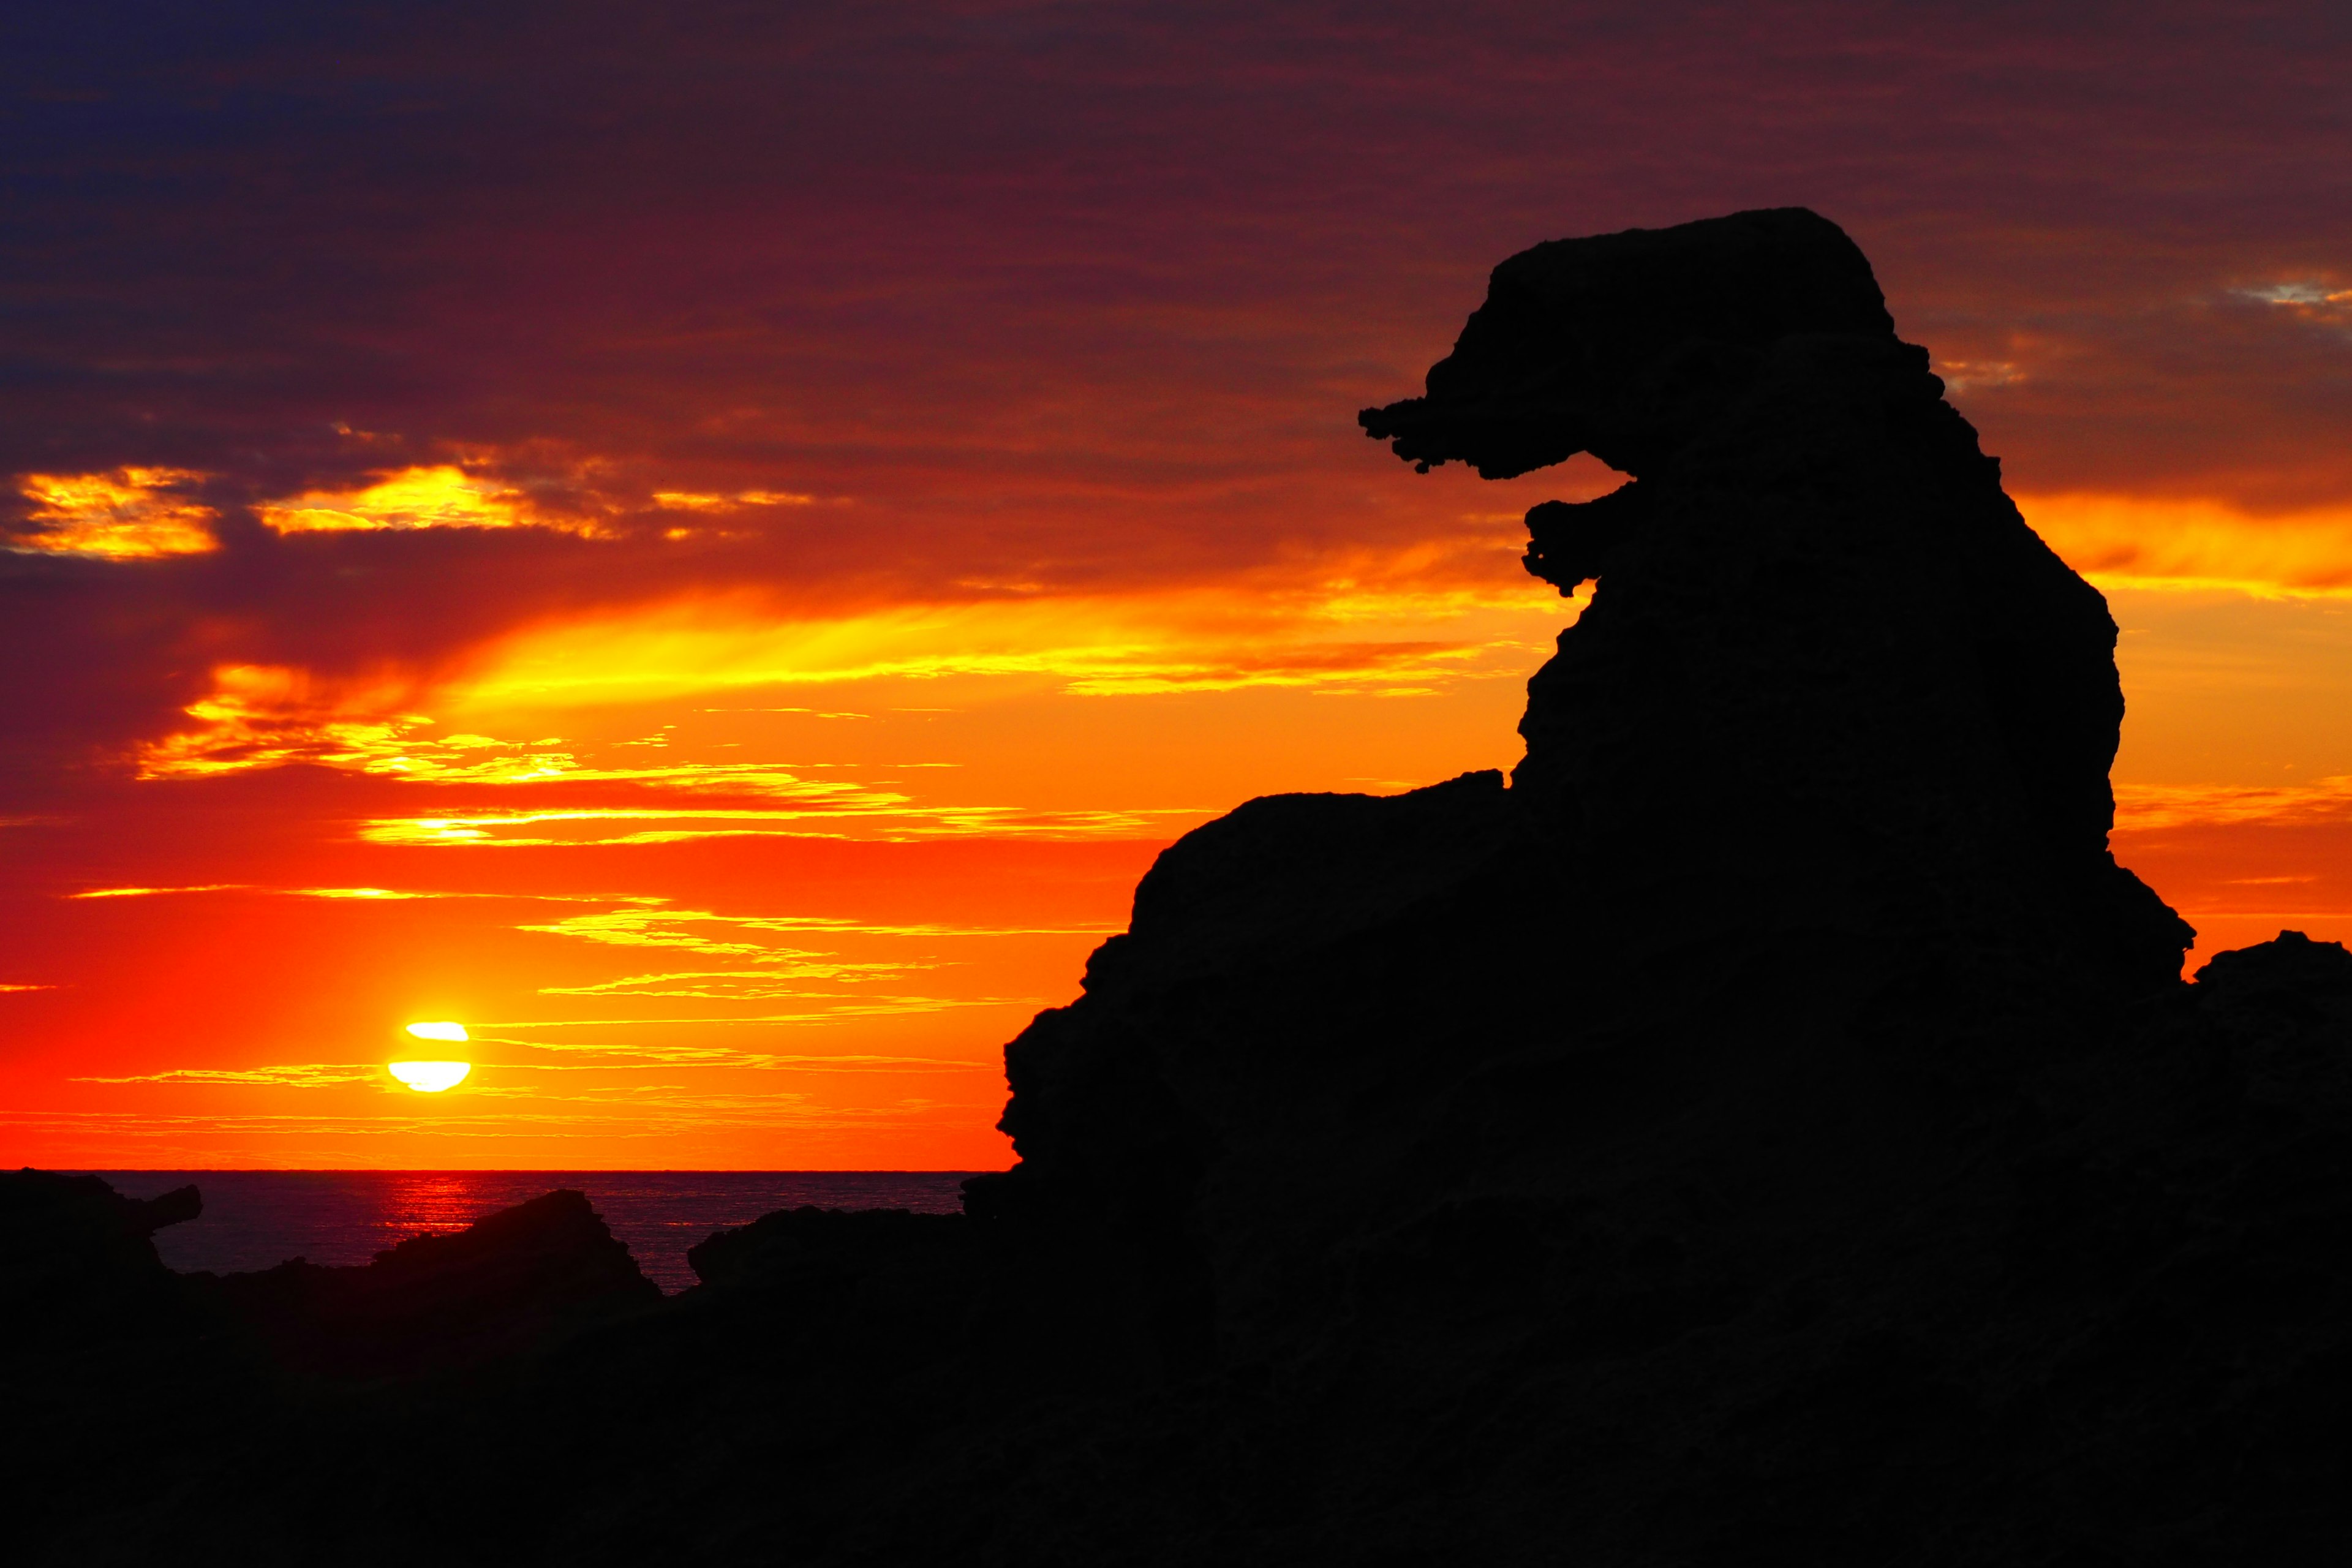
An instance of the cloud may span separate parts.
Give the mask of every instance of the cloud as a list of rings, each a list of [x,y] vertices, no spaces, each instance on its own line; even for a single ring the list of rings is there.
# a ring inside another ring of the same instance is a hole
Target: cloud
[[[407,1169],[407,1162],[381,1149],[417,1136],[495,1148],[504,1140],[559,1141],[592,1148],[617,1143],[647,1145],[726,1131],[814,1134],[892,1128],[915,1109],[993,1110],[996,1102],[906,1101],[878,1106],[814,1104],[810,1094],[788,1089],[679,1093],[671,1086],[610,1086],[572,1095],[531,1094],[551,1104],[537,1111],[505,1110],[455,1118],[425,1103],[430,1097],[401,1094],[397,1110],[379,1109],[362,1114],[239,1112],[174,1115],[151,1111],[0,1110],[0,1121],[22,1136],[45,1133],[89,1151],[134,1150],[145,1168],[201,1168],[226,1145],[245,1152],[240,1158],[292,1159],[291,1168]],[[497,1104],[500,1092],[474,1089],[467,1099]],[[601,1104],[610,1115],[592,1113]]]
[[[744,507],[808,506],[816,504],[818,499],[812,495],[766,490],[748,490],[730,495],[708,494],[674,490],[656,490],[652,497],[654,503],[661,509],[701,512],[730,512]]]
[[[318,491],[256,505],[256,513],[264,525],[281,534],[461,528],[478,529],[542,528],[593,536],[605,530],[601,517],[555,511],[537,503],[528,492],[448,464],[404,468],[380,474],[371,485],[343,491]]]
[[[2263,786],[2116,784],[2116,827],[2122,831],[2238,824],[2295,826],[2352,822],[2352,777],[2329,777],[2308,784]]]
[[[124,467],[107,473],[60,475],[34,473],[21,476],[20,493],[34,505],[24,517],[36,530],[16,534],[5,547],[17,552],[80,556],[110,561],[143,560],[213,552],[219,545],[207,525],[218,516],[214,510],[187,499],[182,491],[207,477],[193,471],[165,468]]]
[[[753,1000],[810,994],[789,982],[815,979],[851,983],[936,967],[936,963],[916,960],[886,963],[842,961],[830,954],[772,950],[756,955],[762,968],[651,973],[589,984],[540,986],[541,995],[627,995],[717,1000]]]
[[[803,915],[770,916],[722,915],[707,910],[657,909],[639,907],[571,917],[551,923],[519,926],[522,931],[571,937],[608,945],[677,949],[720,956],[773,954],[779,963],[819,956],[760,939],[764,935],[799,937],[813,932],[846,935],[931,938],[1108,935],[1121,928],[1103,925],[1037,926],[1031,925],[972,926],[923,922],[900,924],[871,922],[839,917]]]
[[[270,896],[379,902],[392,902],[430,900],[478,899],[541,902],[661,903],[667,900],[654,896],[623,897],[534,892],[497,892],[385,889],[377,887],[348,887],[273,888],[242,882],[151,887],[138,886],[94,889],[61,896],[73,900],[83,900],[220,892],[248,892]]]
[[[778,797],[845,808],[894,809],[907,805],[907,796],[840,780],[809,779],[778,765],[755,763],[681,763],[645,766],[598,766],[583,763],[572,751],[550,750],[548,741],[507,742],[470,732],[438,739],[425,733],[436,721],[427,715],[395,710],[412,696],[406,687],[362,684],[340,689],[296,668],[229,665],[214,670],[214,689],[183,710],[198,723],[136,747],[137,776],[149,780],[205,777],[302,764],[421,783],[501,785],[615,783],[670,790]]]
[[[2240,288],[2231,291],[2242,299],[2273,307],[2308,323],[2340,328],[2352,324],[2352,289],[2340,288],[2323,280],[2306,279]]]
[[[380,1082],[383,1076],[381,1067],[344,1064],[295,1064],[237,1069],[190,1068],[167,1069],[147,1074],[78,1077],[71,1081],[110,1084],[139,1083],[204,1083],[271,1087],[318,1088],[341,1084]]]
[[[658,763],[591,758],[559,737],[508,741],[496,734],[518,711],[553,712],[757,689],[952,679],[1046,683],[1066,695],[1094,697],[1279,689],[1378,698],[1431,695],[1464,682],[1520,677],[1528,659],[1577,608],[1518,573],[1500,583],[1463,579],[1460,550],[1430,546],[1318,561],[1306,580],[1271,580],[1255,595],[1183,588],[1108,596],[1040,594],[959,603],[911,604],[842,616],[780,616],[758,595],[691,596],[604,616],[551,621],[490,642],[459,668],[435,676],[384,667],[338,677],[291,664],[225,663],[213,666],[208,689],[183,705],[184,723],[131,748],[138,776],[148,780],[201,778],[301,764],[438,784],[623,784],[666,792],[760,796],[845,815],[1003,816],[992,808],[923,804],[885,784],[807,776],[828,764],[687,759]],[[613,746],[667,750],[673,739],[665,731]],[[949,765],[917,760],[871,765],[876,773]],[[774,711],[800,711],[800,705],[751,704]]]
[[[2067,563],[2101,586],[2194,590],[2223,588],[2269,596],[2352,597],[2352,507],[2339,506],[2265,515],[2213,499],[2147,497],[2116,493],[2021,494],[2014,499],[2029,522]]]
[[[745,1050],[737,1047],[651,1042],[558,1042],[531,1039],[500,1039],[483,1035],[482,1039],[562,1057],[564,1062],[507,1064],[523,1070],[636,1069],[654,1066],[770,1071],[833,1072],[1002,1072],[1002,1060],[927,1057],[883,1053],[784,1053]],[[975,998],[952,1001],[925,998],[893,998],[858,1005],[837,1013],[817,1012],[728,1019],[607,1019],[485,1025],[484,1029],[544,1029],[577,1026],[646,1026],[687,1024],[764,1026],[835,1022],[843,1019],[938,1011],[954,1007],[1034,1005],[1030,998]]]
[[[65,896],[76,900],[108,899],[199,893],[246,889],[247,884],[210,884],[174,886],[131,886],[88,889]]]
[[[945,837],[1127,838],[1172,836],[1185,823],[1221,815],[1220,807],[1181,807],[1055,811],[1001,806],[916,806],[882,804],[866,807],[837,805],[809,809],[720,809],[630,807],[531,810],[374,818],[360,825],[360,838],[373,844],[446,847],[544,847],[559,846],[646,846],[737,837],[857,837],[911,839]],[[615,831],[617,826],[655,821],[667,826]]]
[[[350,900],[370,901],[402,901],[469,896],[481,896],[365,887],[353,888],[307,888],[285,889],[293,896],[334,900]]]
[[[1515,542],[1506,553],[1486,541],[1478,556],[1500,555],[1510,574],[1466,580],[1460,550],[1433,548],[1352,554],[1267,574],[1253,593],[1181,585],[1112,595],[1030,593],[959,602],[908,603],[854,615],[782,616],[745,595],[704,595],[527,629],[485,653],[480,668],[448,687],[445,700],[459,713],[527,703],[538,709],[802,686],[961,677],[1044,678],[1069,695],[1108,695],[1278,688],[1380,691],[1407,680],[1448,683],[1517,666],[1532,636],[1548,642],[1566,616],[1557,593],[1517,569]]]

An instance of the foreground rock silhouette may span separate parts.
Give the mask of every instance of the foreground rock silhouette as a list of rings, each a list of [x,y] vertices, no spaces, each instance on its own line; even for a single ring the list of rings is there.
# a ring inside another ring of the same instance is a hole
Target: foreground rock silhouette
[[[1523,764],[1396,796],[1256,800],[1171,847],[1138,888],[1131,928],[1095,953],[1079,1002],[1043,1015],[1006,1050],[1017,1167],[970,1184],[963,1216],[782,1212],[696,1249],[699,1289],[648,1306],[620,1284],[572,1315],[509,1301],[529,1343],[408,1372],[301,1352],[323,1321],[304,1302],[255,1313],[256,1286],[189,1281],[151,1330],[139,1462],[169,1483],[102,1487],[64,1466],[38,1536],[53,1563],[145,1562],[205,1542],[239,1563],[2193,1563],[2340,1556],[2352,1434],[2352,953],[2290,933],[2177,979],[2189,929],[2106,852],[2120,700],[2105,605],[2029,531],[1917,349],[1899,342],[1862,254],[1825,219],[1792,209],[1538,247],[1507,262],[1424,394],[1362,416],[1403,459],[1517,475],[1588,450],[1633,478],[1616,495],[1530,512],[1530,570],[1595,595],[1530,688]],[[61,1432],[96,1422],[39,1360],[9,1363]],[[604,1243],[576,1226],[543,1280],[614,1280]]]

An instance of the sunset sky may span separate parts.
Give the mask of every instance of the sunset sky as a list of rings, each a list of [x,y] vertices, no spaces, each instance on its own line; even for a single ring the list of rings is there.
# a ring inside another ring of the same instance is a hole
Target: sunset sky
[[[1063,1003],[1160,847],[1255,794],[1400,789],[1516,761],[1523,684],[1576,610],[1517,566],[1525,508],[1614,484],[1591,459],[1506,483],[1407,469],[1353,427],[1358,407],[1415,392],[1502,258],[1538,240],[1801,203],[1845,226],[2043,536],[2108,595],[2127,695],[2116,848],[2200,931],[2190,963],[2288,928],[2352,938],[2352,9],[2313,5],[123,5],[81,0],[0,18],[0,1163],[74,1167],[994,1168],[1002,1046],[1039,1007]],[[431,1097],[387,1075],[417,1020],[463,1022],[473,1075]]]

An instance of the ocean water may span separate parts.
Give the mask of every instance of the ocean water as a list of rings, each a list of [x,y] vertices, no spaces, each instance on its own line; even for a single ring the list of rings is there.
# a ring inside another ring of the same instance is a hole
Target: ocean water
[[[203,1194],[202,1217],[155,1233],[162,1260],[173,1270],[228,1272],[263,1269],[297,1256],[320,1265],[366,1264],[375,1253],[419,1233],[460,1230],[475,1219],[558,1188],[581,1189],[649,1278],[672,1293],[696,1284],[685,1252],[718,1229],[742,1225],[775,1209],[803,1206],[957,1211],[965,1172],[604,1172],[96,1171],[124,1194],[145,1199],[193,1183]]]

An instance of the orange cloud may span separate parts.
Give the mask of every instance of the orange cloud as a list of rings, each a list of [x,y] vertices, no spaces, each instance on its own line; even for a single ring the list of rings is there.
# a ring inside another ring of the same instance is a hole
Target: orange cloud
[[[352,688],[315,680],[304,670],[278,666],[226,665],[213,670],[214,690],[184,710],[200,727],[141,745],[136,755],[141,778],[195,777],[300,763],[362,769],[396,753],[406,729],[431,722],[426,717],[397,711],[407,689],[397,682]]]
[[[644,933],[698,924],[737,928],[745,931],[793,933],[815,932],[898,937],[974,937],[1107,935],[1124,928],[1104,924],[1060,925],[975,926],[937,923],[881,923],[828,916],[727,916],[705,910],[644,909],[661,900],[636,898],[627,901],[641,907],[578,918],[551,926],[525,926],[518,929],[578,936],[621,945],[681,946],[709,952],[751,950],[711,947],[699,940],[648,940]]]
[[[923,603],[826,616],[781,616],[750,596],[687,598],[617,615],[529,627],[488,649],[477,672],[448,689],[453,712],[595,705],[741,689],[969,676],[1047,679],[1073,696],[1118,695],[1278,687],[1377,695],[1416,695],[1506,669],[1516,679],[1528,647],[1549,643],[1566,616],[1553,589],[1517,574],[1466,582],[1434,560],[1399,563],[1390,574],[1337,573],[1307,582],[1111,595],[1023,594],[961,603]]]
[[[500,1040],[493,1042],[583,1059],[562,1065],[512,1063],[503,1065],[523,1070],[579,1070],[591,1068],[630,1068],[656,1066],[801,1071],[1002,1071],[1001,1063],[992,1057],[958,1058],[845,1052],[835,1054],[760,1052],[730,1047],[665,1043],[555,1042]],[[508,1029],[539,1029],[576,1026],[763,1026],[823,1024],[854,1018],[937,1012],[958,1007],[1000,1005],[1009,1001],[1033,1005],[1036,999],[983,997],[951,999],[895,997],[844,1005],[838,1009],[737,1018],[564,1020],[487,1026]]]
[[[761,489],[739,492],[731,495],[668,490],[654,491],[653,499],[657,507],[666,510],[698,511],[730,511],[744,506],[766,507],[814,505],[817,498],[812,495]]]
[[[382,473],[373,484],[350,491],[315,491],[257,507],[261,521],[280,533],[367,531],[409,531],[448,528],[489,529],[536,527],[589,535],[603,531],[600,518],[553,512],[540,507],[529,494],[451,465],[410,468]]]
[[[823,952],[788,954],[785,949],[761,954],[757,969],[650,973],[591,984],[540,986],[538,994],[551,995],[621,995],[719,1000],[755,1000],[807,994],[784,983],[814,979],[847,983],[895,975],[911,970],[934,968],[937,964],[919,960],[851,963]]]
[[[2192,589],[2225,588],[2263,595],[2352,596],[2352,506],[2263,516],[2213,500],[2154,498],[2106,493],[2020,494],[2015,499],[2027,521],[2067,563],[2102,587]]]
[[[38,531],[17,536],[6,548],[18,552],[70,555],[109,560],[140,560],[206,552],[219,547],[207,525],[217,513],[175,493],[206,476],[178,468],[125,467],[110,472],[77,475],[22,475],[19,493],[36,503],[26,521],[41,525]]]
[[[2269,826],[2305,826],[2352,821],[2352,777],[2329,777],[2308,784],[2262,786],[2118,784],[2116,788],[2117,830],[2127,831],[2207,825],[2260,824]]]
[[[2263,303],[2315,323],[2339,326],[2352,322],[2352,289],[2339,289],[2326,281],[2307,279],[2234,289],[2241,298]]]
[[[374,1082],[379,1068],[344,1064],[294,1064],[240,1069],[211,1068],[174,1068],[146,1074],[80,1077],[71,1081],[114,1084],[156,1082],[187,1082],[278,1087],[315,1088],[343,1084]]]
[[[1205,819],[1225,809],[1200,806],[1052,811],[1006,806],[919,805],[907,804],[801,809],[737,809],[589,808],[371,819],[361,826],[360,837],[364,842],[394,846],[533,847],[675,844],[718,838],[838,837],[853,826],[875,837],[975,837],[1054,838],[1173,837],[1188,818]],[[615,826],[647,821],[669,824],[662,827],[614,829]]]

